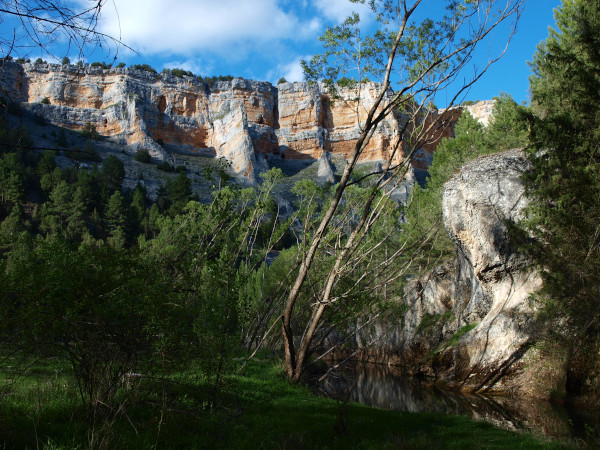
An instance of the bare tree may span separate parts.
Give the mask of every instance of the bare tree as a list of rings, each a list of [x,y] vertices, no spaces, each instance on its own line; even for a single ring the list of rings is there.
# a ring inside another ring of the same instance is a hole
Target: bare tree
[[[445,0],[446,14],[435,19],[422,16],[433,3],[425,0],[372,0],[367,2],[376,17],[378,28],[374,33],[363,36],[358,15],[352,15],[342,25],[327,29],[322,38],[326,51],[303,65],[308,79],[323,80],[334,97],[345,100],[355,109],[360,124],[360,134],[328,207],[322,215],[318,226],[305,244],[296,278],[289,290],[281,318],[287,376],[294,381],[299,380],[312,353],[333,329],[322,320],[326,311],[339,311],[353,308],[351,291],[371,286],[375,288],[403,275],[427,242],[436,238],[433,234],[424,236],[417,248],[407,249],[407,243],[398,246],[375,259],[376,248],[381,250],[386,237],[379,237],[379,243],[371,238],[375,225],[386,219],[391,201],[390,192],[403,178],[416,151],[439,137],[439,127],[450,121],[453,112],[449,109],[434,120],[429,120],[426,107],[440,91],[452,91],[448,107],[452,106],[506,50],[506,46],[465,77],[465,71],[477,47],[506,21],[510,23],[506,45],[513,35],[525,0]],[[347,222],[336,220],[340,206],[348,202],[348,188],[354,183],[351,178],[357,163],[379,126],[392,114],[400,118],[400,126],[383,169],[370,174],[375,179],[367,193],[352,207]],[[374,102],[365,105],[362,80],[367,77],[381,80],[380,91]],[[323,253],[327,255],[326,274],[317,286],[307,282],[316,262]],[[346,289],[339,289],[340,280],[358,268],[362,275]],[[340,85],[349,86],[354,94],[345,97],[339,90]],[[312,302],[298,302],[308,291],[312,291]],[[375,281],[365,284],[365,277]]]
[[[64,56],[74,51],[82,56],[87,48],[92,50],[97,47],[106,48],[108,52],[117,55],[119,47],[124,46],[119,37],[106,35],[97,29],[100,12],[108,0],[87,0],[78,3],[61,0],[0,0],[0,22],[5,30],[0,35],[0,52],[4,57],[13,56],[24,57],[30,55],[33,51],[54,56],[52,46],[58,42],[67,46]],[[77,4],[78,9],[73,9],[72,4]]]

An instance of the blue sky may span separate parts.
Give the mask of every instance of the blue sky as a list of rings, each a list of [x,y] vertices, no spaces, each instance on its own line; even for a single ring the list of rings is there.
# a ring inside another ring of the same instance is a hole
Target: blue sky
[[[115,0],[104,5],[99,24],[99,30],[117,37],[136,50],[138,54],[123,48],[119,50],[117,60],[129,64],[146,63],[158,69],[180,67],[203,76],[218,75],[231,75],[276,83],[282,75],[289,81],[300,81],[302,77],[299,61],[321,51],[318,38],[326,26],[340,23],[353,9],[362,12],[367,25],[372,21],[363,6],[350,3],[346,0],[144,0]],[[509,93],[519,102],[528,101],[528,83],[529,69],[526,62],[531,59],[537,44],[548,35],[548,26],[553,25],[553,9],[560,4],[560,0],[526,0],[526,5],[517,32],[504,58],[489,70],[467,95],[465,99],[489,99],[503,91]],[[87,49],[85,60],[113,62],[114,48]],[[494,51],[494,38],[498,44],[505,36],[500,29],[477,55],[485,60],[488,53]],[[4,37],[19,27],[7,19],[0,23],[0,32]],[[54,55],[61,57],[68,53],[59,41],[51,50]],[[440,7],[445,3],[440,0],[423,0],[424,8]],[[27,56],[34,59],[40,56],[49,61],[52,57],[33,48]],[[443,94],[436,99],[438,106],[446,101]],[[70,55],[73,62],[78,59],[77,52]],[[90,0],[73,0],[82,5]]]

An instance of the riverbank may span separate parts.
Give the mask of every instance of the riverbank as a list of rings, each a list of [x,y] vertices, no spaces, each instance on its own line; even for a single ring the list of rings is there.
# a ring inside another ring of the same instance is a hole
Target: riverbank
[[[544,441],[527,434],[510,432],[462,417],[439,414],[416,414],[382,410],[354,403],[345,403],[313,395],[307,387],[289,384],[277,359],[265,357],[251,361],[241,373],[229,378],[217,393],[190,369],[148,384],[133,397],[123,393],[119,406],[122,410],[92,416],[83,409],[75,385],[65,368],[46,362],[33,364],[17,380],[5,365],[1,367],[0,428],[0,448],[88,448],[93,445],[98,448],[358,448],[486,448],[495,449],[532,448],[568,448],[557,442]],[[137,389],[130,384],[128,389]]]

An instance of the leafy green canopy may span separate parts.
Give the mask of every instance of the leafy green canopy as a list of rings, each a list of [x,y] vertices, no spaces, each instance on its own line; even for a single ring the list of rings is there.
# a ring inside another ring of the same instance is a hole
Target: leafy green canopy
[[[530,211],[530,228],[541,241],[534,251],[544,270],[545,293],[554,300],[553,305],[568,319],[566,323],[584,334],[600,326],[600,177],[600,2],[580,0],[564,0],[563,5],[555,10],[556,29],[550,29],[548,38],[538,46],[531,66],[533,74],[530,79],[533,113],[529,117],[533,145],[530,156],[536,170],[527,179],[528,194],[536,200]]]
[[[429,174],[425,187],[415,186],[410,203],[406,212],[407,223],[404,228],[409,243],[434,232],[436,238],[432,243],[427,262],[422,268],[428,268],[436,261],[453,255],[455,250],[443,226],[442,215],[442,200],[445,182],[457,172],[463,165],[480,156],[504,150],[526,147],[528,140],[528,132],[526,123],[522,121],[522,114],[526,107],[517,105],[509,95],[501,94],[495,101],[489,125],[485,127],[465,109],[456,124],[454,129],[455,137],[443,139],[434,155],[433,161],[428,170]]]
[[[387,70],[391,65],[389,76],[390,87],[411,106],[412,99],[424,104],[435,99],[436,93],[454,85],[453,94],[462,92],[470,82],[463,80],[467,75],[467,65],[472,59],[474,50],[498,24],[518,13],[523,3],[519,1],[498,1],[446,0],[437,2],[435,13],[420,10],[425,6],[419,1],[349,0],[353,3],[362,3],[368,6],[376,20],[376,26],[363,24],[358,13],[353,13],[342,24],[327,28],[319,38],[325,51],[301,63],[308,81],[323,81],[333,93],[337,87],[356,87],[358,82],[374,81],[384,82]],[[476,70],[472,77],[473,82],[487,68],[485,64]],[[455,82],[459,72],[465,85],[461,86]],[[514,32],[514,23],[506,39],[510,40],[510,33]]]

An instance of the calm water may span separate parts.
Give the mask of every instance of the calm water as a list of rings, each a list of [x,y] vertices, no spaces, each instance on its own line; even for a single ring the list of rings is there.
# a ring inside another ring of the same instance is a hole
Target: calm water
[[[372,365],[361,369],[348,369],[332,374],[318,385],[319,390],[334,398],[343,398],[349,393],[350,400],[381,408],[411,412],[425,412],[464,415],[476,420],[483,420],[503,428],[515,431],[525,430],[560,439],[582,439],[600,446],[600,419],[598,411],[584,411],[547,402],[520,398],[473,395],[467,395],[439,390],[426,381],[402,376],[390,368]]]

